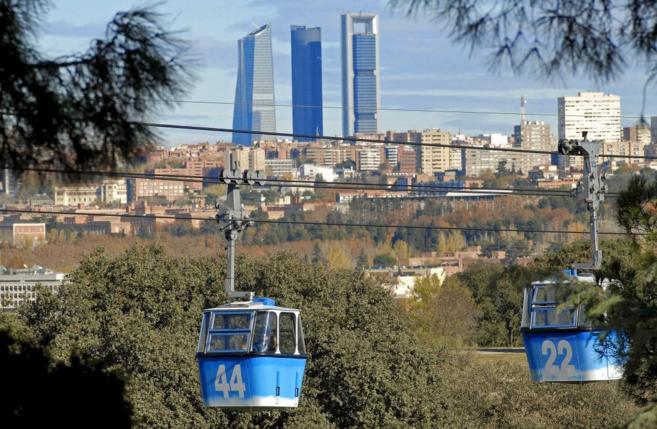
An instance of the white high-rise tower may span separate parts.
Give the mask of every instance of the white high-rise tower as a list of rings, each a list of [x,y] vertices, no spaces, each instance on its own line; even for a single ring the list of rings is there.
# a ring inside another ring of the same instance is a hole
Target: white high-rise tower
[[[377,14],[357,13],[348,13],[341,15],[342,64],[343,135],[350,136],[359,133],[376,133],[378,129],[378,112],[380,101],[380,95],[379,75],[380,71],[379,58],[379,37],[378,18]]]

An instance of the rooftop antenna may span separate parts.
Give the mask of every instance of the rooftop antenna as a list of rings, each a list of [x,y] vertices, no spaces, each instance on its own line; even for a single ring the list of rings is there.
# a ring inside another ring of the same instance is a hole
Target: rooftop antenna
[[[524,96],[521,96],[520,99],[520,116],[521,126],[526,120],[525,116],[526,114],[526,100]]]

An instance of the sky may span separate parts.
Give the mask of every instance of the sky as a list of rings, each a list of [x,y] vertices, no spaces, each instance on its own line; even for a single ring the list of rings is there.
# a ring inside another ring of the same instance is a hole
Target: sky
[[[411,18],[389,7],[387,0],[171,0],[157,3],[157,9],[166,15],[170,28],[182,31],[181,36],[191,41],[198,64],[194,85],[185,100],[223,102],[217,105],[184,103],[170,111],[162,111],[157,120],[170,123],[226,128],[232,127],[232,105],[235,89],[237,53],[237,40],[264,23],[272,25],[275,92],[276,104],[291,104],[290,25],[320,26],[322,30],[324,129],[325,135],[339,135],[341,131],[341,113],[340,14],[347,12],[371,12],[379,14],[381,107],[387,108],[501,112],[519,112],[519,97],[525,95],[528,114],[546,114],[528,118],[547,121],[556,134],[557,97],[592,90],[621,95],[622,116],[638,116],[641,112],[642,90],[646,75],[639,67],[630,68],[620,79],[604,85],[580,78],[568,78],[564,81],[550,82],[529,75],[515,76],[508,70],[489,71],[485,51],[470,53],[467,48],[450,41],[441,25],[422,15]],[[116,13],[146,4],[131,0],[96,1],[82,0],[54,0],[38,39],[39,48],[48,56],[60,56],[86,49],[94,38],[102,37],[106,25]],[[511,134],[520,117],[513,115],[383,111],[380,116],[379,131],[436,128],[473,135],[485,133]],[[183,131],[167,131],[162,135],[168,144],[192,143],[209,140],[228,139],[228,135]],[[276,107],[277,131],[291,132],[291,107]],[[657,114],[657,93],[652,86],[646,101],[645,115]],[[623,126],[632,125],[637,119],[624,118]]]

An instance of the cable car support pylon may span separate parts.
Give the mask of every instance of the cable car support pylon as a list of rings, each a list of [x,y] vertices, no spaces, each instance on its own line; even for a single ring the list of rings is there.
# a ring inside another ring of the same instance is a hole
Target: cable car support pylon
[[[599,244],[598,214],[601,204],[604,200],[604,194],[607,190],[605,169],[598,166],[597,160],[600,150],[600,142],[587,140],[587,132],[583,132],[583,137],[582,141],[562,139],[559,143],[558,149],[561,154],[566,155],[576,155],[583,156],[584,166],[584,173],[582,181],[578,184],[577,193],[578,198],[583,199],[587,204],[590,216],[591,261],[588,263],[580,263],[572,265],[575,269],[588,270],[597,270],[601,267],[602,261],[602,251]]]
[[[228,242],[227,249],[227,272],[224,286],[229,298],[245,298],[248,302],[253,298],[254,292],[245,292],[235,291],[235,264],[236,242],[242,232],[246,230],[249,226],[253,225],[253,221],[247,216],[241,203],[240,185],[262,185],[263,177],[259,171],[253,172],[246,170],[243,172],[238,171],[238,164],[232,153],[229,156],[229,168],[223,170],[220,177],[220,181],[228,186],[226,204],[223,209],[218,203],[216,208],[221,209],[217,214],[216,219]]]

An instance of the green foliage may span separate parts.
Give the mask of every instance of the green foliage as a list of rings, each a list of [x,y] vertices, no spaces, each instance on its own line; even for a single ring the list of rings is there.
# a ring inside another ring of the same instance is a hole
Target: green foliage
[[[579,384],[549,383],[537,384],[528,381],[526,358],[521,354],[462,355],[451,360],[444,373],[443,382],[449,385],[450,399],[446,421],[442,426],[464,428],[615,428],[624,424],[639,410],[619,392],[618,383],[597,383]]]
[[[445,283],[441,285],[439,278],[434,275],[424,277],[416,280],[414,287],[415,298],[411,306],[411,317],[423,341],[441,348],[453,348],[470,345],[474,342],[478,312],[470,290],[460,283],[456,277],[447,278]]]
[[[73,171],[105,167],[114,168],[123,163],[133,162],[158,137],[152,128],[139,122],[150,118],[157,106],[168,105],[185,93],[190,76],[185,67],[188,45],[162,26],[163,17],[152,9],[144,8],[118,13],[107,26],[104,39],[93,40],[88,51],[60,58],[47,58],[33,45],[50,2],[42,0],[0,0],[0,50],[3,54],[0,70],[0,110],[4,111],[0,119],[0,156],[6,166],[19,168],[52,166],[67,169],[74,178]]]
[[[0,315],[0,375],[4,393],[0,402],[0,418],[5,427],[87,427],[94,421],[105,427],[128,427],[132,412],[124,397],[125,384],[121,377],[115,374],[105,372],[99,365],[83,362],[78,356],[73,356],[68,364],[53,362],[45,349],[34,342],[34,336],[28,326],[15,319],[12,315]]]
[[[548,387],[529,383],[526,365],[510,366],[500,363],[482,365],[459,354],[452,357],[414,334],[413,325],[385,290],[359,272],[348,270],[330,270],[283,253],[259,260],[245,259],[238,261],[237,288],[256,291],[259,295],[276,297],[281,305],[302,308],[309,357],[300,408],[294,410],[233,412],[202,407],[194,355],[201,309],[226,302],[222,284],[224,273],[223,263],[212,258],[172,258],[156,246],[134,247],[114,258],[100,250],[88,256],[70,276],[70,281],[57,296],[41,293],[36,304],[22,309],[16,326],[48,355],[54,365],[76,366],[77,360],[96,363],[106,374],[126,378],[125,397],[133,412],[132,425],[139,427],[324,427],[511,427],[568,425],[574,427],[617,425],[629,418],[631,406],[615,391],[615,385]],[[434,301],[442,309],[434,320],[438,321],[450,311],[458,311],[469,291],[451,279],[437,295],[431,289],[424,302]],[[459,326],[444,324],[444,333],[461,333]],[[601,410],[599,398],[609,402]],[[0,331],[7,323],[0,317]]]
[[[459,281],[470,289],[478,310],[476,343],[482,346],[516,346],[521,344],[519,330],[522,307],[522,295],[523,287],[534,281],[544,277],[541,271],[519,266],[503,266],[482,262],[472,265],[466,270],[456,276]]]
[[[403,426],[428,427],[437,417],[432,394],[436,389],[440,361],[435,353],[425,352],[398,306],[380,287],[369,282],[360,274],[351,271],[329,270],[303,262],[287,254],[280,254],[259,262],[246,260],[239,264],[237,283],[241,289],[255,290],[261,295],[278,297],[281,305],[302,307],[310,358],[301,406],[298,410],[275,412],[233,413],[204,408],[200,399],[194,354],[201,310],[224,302],[222,263],[212,259],[171,258],[157,247],[136,247],[113,259],[99,251],[84,260],[57,297],[41,296],[37,304],[22,312],[22,319],[31,325],[57,360],[67,362],[72,354],[102,362],[107,371],[125,374],[128,381],[126,395],[134,411],[134,425],[146,427],[215,427],[233,424],[238,427],[296,425],[300,427],[311,421],[334,427],[388,427]]]
[[[373,259],[373,265],[379,267],[392,267],[396,265],[397,263],[397,259],[393,256],[387,253],[383,253],[385,254],[380,254],[375,256]]]

